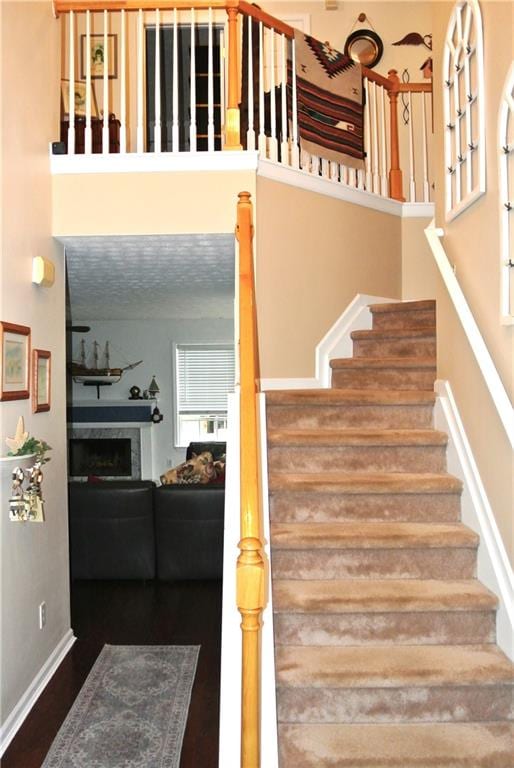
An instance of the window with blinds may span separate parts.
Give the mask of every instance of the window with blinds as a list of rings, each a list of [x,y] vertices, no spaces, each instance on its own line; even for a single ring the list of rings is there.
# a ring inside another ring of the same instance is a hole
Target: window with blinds
[[[212,440],[226,440],[227,418],[227,394],[233,391],[235,370],[234,357],[234,347],[226,345],[176,345],[176,392],[177,412],[176,416],[177,430],[176,441],[178,446],[187,446],[191,441]]]

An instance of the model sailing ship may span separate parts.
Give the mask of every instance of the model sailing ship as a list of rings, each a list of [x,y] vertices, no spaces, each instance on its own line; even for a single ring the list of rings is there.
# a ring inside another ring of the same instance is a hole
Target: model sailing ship
[[[106,342],[103,354],[103,359],[100,361],[99,345],[97,341],[93,341],[93,365],[89,367],[86,361],[86,355],[85,340],[82,339],[80,343],[80,361],[72,361],[70,368],[70,372],[73,379],[76,383],[80,383],[99,386],[117,383],[121,380],[124,371],[132,369],[141,364],[142,360],[127,365],[123,367],[111,367],[109,342]]]

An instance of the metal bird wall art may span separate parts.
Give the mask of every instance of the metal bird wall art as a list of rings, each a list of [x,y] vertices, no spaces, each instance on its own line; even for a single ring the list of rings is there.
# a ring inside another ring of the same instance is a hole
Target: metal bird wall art
[[[432,34],[428,34],[422,35],[416,32],[412,32],[407,34],[400,40],[393,43],[392,45],[397,46],[406,45],[417,46],[424,45],[428,50],[432,50]]]

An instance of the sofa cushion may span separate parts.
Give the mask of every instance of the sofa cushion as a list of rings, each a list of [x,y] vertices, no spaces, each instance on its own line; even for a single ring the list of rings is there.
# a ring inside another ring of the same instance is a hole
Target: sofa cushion
[[[157,575],[159,579],[170,580],[197,579],[217,579],[222,578],[223,556],[224,501],[225,495],[223,487],[214,485],[168,485],[154,489],[154,503],[156,534]]]
[[[220,459],[225,457],[226,451],[226,442],[213,442],[191,442],[188,447],[186,453],[186,460],[190,459],[194,454],[198,455],[206,451],[211,453],[214,461],[220,460]]]
[[[155,575],[155,540],[152,490],[155,484],[150,481],[106,481],[92,484],[76,482],[69,483],[69,519],[71,572],[72,578],[97,579],[152,579]]]

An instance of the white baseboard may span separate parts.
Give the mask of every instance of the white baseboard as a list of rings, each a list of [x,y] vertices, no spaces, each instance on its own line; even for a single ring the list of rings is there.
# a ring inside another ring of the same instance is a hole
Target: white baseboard
[[[478,551],[477,575],[481,582],[497,595],[500,601],[497,616],[497,644],[514,661],[514,579],[512,569],[472,452],[449,382],[437,379],[435,386],[437,397],[434,413],[434,427],[448,433],[449,439],[447,454],[448,471],[461,479],[464,484],[462,496],[462,521],[480,536],[480,543]]]
[[[400,300],[385,297],[363,294],[357,294],[316,347],[315,354],[315,366],[316,376],[308,378],[269,378],[261,379],[261,390],[266,391],[280,389],[297,389],[328,388],[331,384],[331,378],[330,359],[338,357],[351,357],[353,353],[353,344],[350,335],[353,330],[367,330],[372,328],[372,316],[369,308],[369,304],[395,302]]]
[[[369,330],[372,326],[372,315],[368,305],[400,301],[396,299],[358,293],[316,347],[315,355],[316,375],[315,380],[319,382],[317,386],[324,388],[330,387],[331,377],[330,360],[339,357],[353,357],[353,343],[350,335],[353,330]]]
[[[56,671],[58,667],[76,640],[73,632],[70,628],[50,655],[34,679],[0,728],[0,756],[4,753],[42,692]]]

